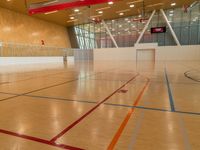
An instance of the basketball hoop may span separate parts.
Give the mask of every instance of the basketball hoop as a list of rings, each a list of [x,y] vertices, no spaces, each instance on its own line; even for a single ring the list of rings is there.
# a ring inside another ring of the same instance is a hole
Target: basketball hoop
[[[189,6],[187,5],[183,5],[183,9],[182,7],[184,13],[187,13],[188,11]]]
[[[98,17],[96,18],[92,18],[91,21],[93,23],[98,24],[102,22],[102,20]]]

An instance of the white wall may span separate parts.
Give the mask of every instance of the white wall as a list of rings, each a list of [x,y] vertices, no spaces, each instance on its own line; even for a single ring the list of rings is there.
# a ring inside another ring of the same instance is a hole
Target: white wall
[[[133,48],[104,48],[100,49],[94,49],[94,60],[132,60],[136,58],[136,56],[135,49]]]
[[[136,49],[144,49],[151,48],[149,49],[155,48],[156,50],[156,55],[155,57],[156,61],[161,60],[200,60],[200,45],[181,46],[163,46],[159,47],[156,45],[155,44],[151,45],[146,45],[142,46],[142,44],[140,44],[135,47],[129,48],[110,48],[94,49],[94,60],[136,60]]]
[[[192,45],[190,46],[174,46],[158,47],[156,50],[156,60],[200,60],[200,45]]]
[[[23,64],[35,64],[48,63],[52,63],[63,62],[63,57],[0,57],[0,66],[14,65]]]

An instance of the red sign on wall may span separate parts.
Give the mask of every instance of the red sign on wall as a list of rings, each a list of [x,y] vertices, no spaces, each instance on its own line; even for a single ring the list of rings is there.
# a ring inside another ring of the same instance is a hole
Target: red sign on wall
[[[155,28],[151,28],[151,33],[165,33],[166,31],[166,27],[153,27]]]

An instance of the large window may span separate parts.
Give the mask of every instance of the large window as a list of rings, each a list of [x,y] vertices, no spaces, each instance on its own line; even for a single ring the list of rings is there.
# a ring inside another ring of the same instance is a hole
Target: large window
[[[186,12],[184,12],[182,8],[178,8],[165,10],[165,12],[171,25],[175,32],[177,37],[182,45],[191,45],[200,44],[200,5],[198,4]],[[105,20],[105,22],[112,34],[119,47],[132,47],[135,43],[148,19],[151,14],[147,13],[141,20],[141,16],[132,16],[124,18],[121,18],[113,20]],[[100,48],[104,48],[115,47],[111,39],[102,23],[94,24],[96,23],[89,23],[87,24],[79,25],[75,26],[75,30],[80,49]],[[171,33],[161,13],[157,11],[152,20],[148,28],[145,32],[142,38],[141,43],[154,43],[152,42],[158,43],[159,46],[172,45],[176,45]],[[167,29],[166,33],[152,34],[150,32],[150,27],[160,27],[166,25]]]
[[[76,36],[78,44],[79,44],[79,48],[82,49],[92,49],[96,47],[95,35],[94,34],[94,26],[91,24],[84,24],[82,25],[76,26],[74,27],[75,29]]]

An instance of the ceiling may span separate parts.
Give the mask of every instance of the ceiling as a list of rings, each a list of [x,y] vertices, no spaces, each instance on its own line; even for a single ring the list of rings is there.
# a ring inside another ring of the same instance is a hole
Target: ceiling
[[[143,8],[145,8],[145,12],[149,12],[155,9],[159,10],[159,9],[163,8],[164,9],[176,7],[181,7],[184,5],[189,5],[195,1],[197,0],[144,0],[144,6],[146,7],[143,7],[143,2],[136,2],[142,0],[119,0],[116,2],[113,3],[115,4],[110,5],[106,3],[103,4],[93,5],[89,7],[82,7],[78,8],[80,12],[74,12],[74,9],[68,9],[49,14],[41,14],[33,15],[33,17],[35,17],[62,25],[67,26],[71,26],[75,24],[79,24],[84,23],[89,21],[89,16],[92,17],[98,16],[102,19],[112,19],[119,18],[127,16],[137,15],[142,13]],[[6,0],[1,0],[0,3],[0,7],[7,8],[18,12],[23,13],[28,15],[28,9],[27,9],[24,1],[22,0],[10,0],[9,2]],[[28,5],[32,3],[48,1],[46,0],[27,0]],[[99,14],[97,10],[102,8],[103,14]],[[173,2],[177,3],[176,4],[175,6],[171,6],[172,1]],[[118,14],[122,11],[123,12],[124,10],[124,14],[121,16]],[[130,8],[130,4],[134,4],[134,8]],[[70,19],[70,17],[74,17],[75,19],[74,20]]]

